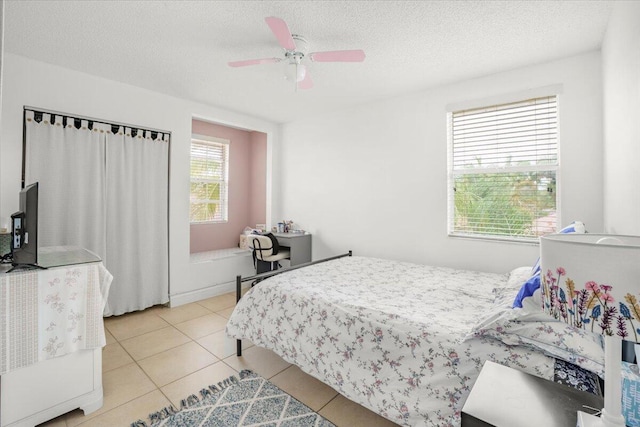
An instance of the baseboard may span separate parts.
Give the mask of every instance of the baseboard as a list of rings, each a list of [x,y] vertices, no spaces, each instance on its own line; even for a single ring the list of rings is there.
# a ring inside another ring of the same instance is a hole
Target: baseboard
[[[209,287],[187,292],[170,295],[169,307],[175,307],[209,298],[231,292],[235,292],[235,280],[230,282],[214,285]]]

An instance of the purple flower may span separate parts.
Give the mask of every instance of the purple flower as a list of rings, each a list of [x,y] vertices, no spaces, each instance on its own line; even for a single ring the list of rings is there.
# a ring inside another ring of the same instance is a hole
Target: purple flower
[[[614,334],[611,328],[612,321],[617,317],[617,308],[614,306],[610,306],[604,308],[602,317],[599,325],[603,332],[605,334],[610,336]]]
[[[618,316],[617,319],[617,335],[623,339],[624,339],[628,336],[625,319],[623,316]]]

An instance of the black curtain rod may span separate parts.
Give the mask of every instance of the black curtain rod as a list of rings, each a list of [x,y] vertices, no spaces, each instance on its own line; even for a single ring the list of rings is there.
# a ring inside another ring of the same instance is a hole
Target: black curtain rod
[[[92,130],[94,122],[110,126],[113,133],[117,133],[117,130],[121,127],[132,128],[132,136],[136,136],[139,131],[150,131],[154,140],[157,134],[166,134],[171,136],[171,132],[162,130],[143,127],[140,126],[127,124],[80,116],[78,115],[59,112],[43,109],[29,107],[25,106],[24,111],[30,111],[34,113],[34,120],[39,123],[42,119],[42,114],[49,114],[53,117],[58,116],[62,116],[63,124],[66,127],[70,120],[73,120],[73,124],[78,130],[81,126],[81,121],[88,121],[88,128]],[[54,118],[51,122],[55,122]]]

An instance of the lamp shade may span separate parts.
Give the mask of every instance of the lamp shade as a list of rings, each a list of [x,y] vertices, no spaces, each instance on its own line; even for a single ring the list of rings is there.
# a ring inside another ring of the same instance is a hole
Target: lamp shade
[[[579,328],[604,336],[605,382],[604,407],[601,418],[578,411],[577,418],[577,427],[624,427],[625,420],[621,413],[621,339],[638,343],[640,336],[640,237],[630,236],[595,234],[554,234],[540,237],[541,270],[541,289],[543,310],[558,320]]]
[[[638,343],[640,339],[640,237],[597,234],[552,234],[541,238],[541,290],[544,311],[559,320],[585,330]]]

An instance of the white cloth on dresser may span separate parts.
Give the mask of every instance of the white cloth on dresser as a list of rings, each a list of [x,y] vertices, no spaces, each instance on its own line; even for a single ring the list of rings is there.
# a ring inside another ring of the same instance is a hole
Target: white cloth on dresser
[[[0,374],[45,360],[60,356],[80,350],[103,347],[106,343],[104,332],[102,315],[113,276],[99,263],[72,265],[44,270],[34,270],[0,275]]]

